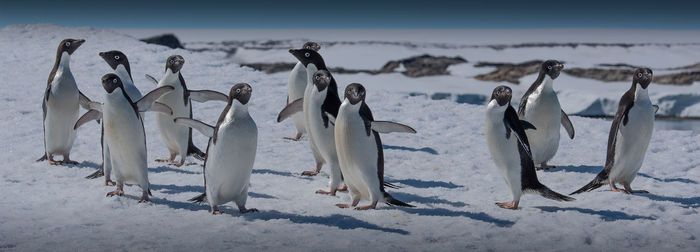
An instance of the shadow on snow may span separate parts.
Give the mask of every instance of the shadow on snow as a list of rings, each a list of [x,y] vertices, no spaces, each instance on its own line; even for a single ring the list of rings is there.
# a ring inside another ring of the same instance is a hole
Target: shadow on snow
[[[434,149],[429,147],[425,147],[418,149],[410,147],[401,146],[383,145],[384,150],[385,149],[396,150],[402,150],[414,152],[423,152],[435,155],[439,155],[439,153]]]
[[[544,206],[534,207],[546,212],[553,212],[555,213],[559,211],[574,211],[579,212],[585,214],[594,215],[598,215],[601,219],[605,221],[628,220],[634,220],[641,219],[652,220],[656,219],[648,216],[632,215],[619,211],[605,210],[595,210],[582,208],[572,207],[568,207]]]
[[[386,179],[386,182],[393,183],[400,183],[409,186],[417,188],[427,188],[440,187],[444,188],[453,189],[463,187],[463,186],[455,184],[451,182],[435,181],[428,181],[413,179]]]

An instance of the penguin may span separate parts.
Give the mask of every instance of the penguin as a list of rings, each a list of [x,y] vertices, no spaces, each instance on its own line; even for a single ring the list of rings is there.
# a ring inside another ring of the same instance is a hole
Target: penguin
[[[120,196],[124,195],[123,187],[125,183],[137,184],[142,188],[143,192],[139,203],[148,202],[150,193],[147,169],[147,156],[145,132],[143,125],[143,119],[140,113],[149,110],[169,114],[173,113],[171,109],[166,105],[155,102],[161,96],[174,90],[172,86],[159,87],[148,93],[135,102],[131,99],[118,75],[111,73],[102,76],[102,85],[106,92],[104,104],[93,107],[91,114],[86,114],[77,121],[74,127],[78,127],[86,121],[94,119],[98,111],[102,113],[105,140],[109,143],[112,169],[116,180],[116,190],[110,192],[106,195],[110,197],[115,195]]]
[[[71,164],[75,165],[79,163],[70,159],[70,153],[76,136],[76,132],[72,127],[78,118],[79,112],[79,105],[87,109],[87,103],[91,101],[84,95],[79,90],[70,69],[70,56],[86,41],[83,39],[64,39],[58,46],[57,53],[54,65],[48,79],[42,103],[43,119],[44,143],[45,151],[43,156],[35,161],[37,162],[47,160],[50,165]],[[63,161],[58,161],[54,160],[54,155],[63,155]]]
[[[554,167],[546,163],[553,158],[557,151],[560,139],[560,125],[563,125],[570,138],[573,139],[575,134],[573,126],[567,114],[562,110],[558,99],[553,87],[553,81],[560,75],[561,71],[564,67],[563,64],[555,60],[548,60],[543,62],[540,68],[538,77],[525,93],[522,98],[519,105],[518,114],[519,118],[530,122],[538,129],[534,131],[526,131],[529,140],[532,148],[533,160],[538,165],[537,169],[549,169]]]
[[[384,181],[384,160],[383,149],[379,132],[389,128],[395,128],[407,133],[417,133],[414,129],[406,125],[384,121],[375,121],[371,111],[365,100],[365,89],[360,83],[352,83],[345,88],[345,98],[339,109],[337,117],[334,121],[335,127],[335,141],[341,170],[352,199],[352,204],[336,204],[341,208],[355,207],[356,210],[374,209],[379,201],[392,206],[415,207],[394,198],[385,191],[385,186],[395,188],[396,186]],[[330,81],[330,76],[325,74],[323,70],[317,73],[313,78],[320,78],[317,85],[328,85]],[[356,207],[362,199],[371,201],[370,205]],[[327,116],[332,119],[332,115]]]
[[[226,95],[217,91],[207,90],[189,90],[180,71],[185,61],[183,57],[179,55],[172,55],[167,59],[164,76],[160,81],[156,81],[152,76],[146,74],[146,78],[157,84],[157,87],[170,86],[175,87],[174,91],[161,97],[158,101],[169,106],[173,109],[173,116],[160,113],[155,115],[160,134],[162,139],[170,153],[170,157],[166,159],[156,159],[157,162],[167,162],[179,167],[184,164],[187,155],[193,155],[197,158],[203,160],[205,154],[192,143],[191,135],[191,129],[184,126],[174,124],[173,119],[177,117],[187,117],[192,118],[192,110],[191,101],[205,102],[211,100],[227,101]],[[176,155],[180,155],[180,160],[175,162]]]
[[[289,52],[297,58],[307,69],[307,85],[304,97],[288,105],[279,113],[277,122],[280,122],[298,112],[303,112],[304,117],[308,132],[312,151],[316,160],[317,166],[315,171],[305,172],[306,174],[313,175],[317,174],[324,163],[328,163],[330,174],[329,191],[317,190],[316,193],[322,194],[335,195],[336,191],[348,189],[345,185],[341,185],[343,180],[338,161],[336,150],[334,134],[334,126],[329,123],[328,113],[336,118],[341,103],[337,90],[337,85],[335,80],[327,70],[328,70],[323,59],[319,53],[310,49],[291,49]],[[314,79],[316,72],[322,70],[322,75],[327,75],[330,80],[329,84],[316,84],[320,80]]]
[[[593,190],[605,184],[609,184],[612,191],[627,193],[649,193],[644,190],[632,190],[631,184],[642,165],[653,131],[655,111],[659,108],[651,103],[648,93],[648,89],[653,77],[652,69],[647,68],[637,68],[634,73],[633,82],[629,90],[623,94],[620,100],[617,111],[612,123],[608,139],[606,160],[604,168],[592,181],[571,194],[576,194]],[[624,189],[616,188],[616,183],[623,185]]]
[[[512,194],[513,198],[512,202],[502,202],[496,203],[499,207],[507,209],[517,209],[521,196],[525,193],[536,193],[546,198],[561,201],[570,201],[575,199],[553,191],[538,181],[527,135],[525,129],[539,130],[529,122],[519,119],[515,110],[510,104],[512,92],[510,88],[503,86],[498,86],[494,90],[486,109],[485,126],[485,134],[489,151],[498,170],[503,177]]]
[[[123,52],[115,50],[102,52],[98,54],[110,67],[114,72],[122,81],[126,93],[132,101],[138,100],[142,98],[142,94],[135,85],[134,85],[129,62],[127,57]],[[105,180],[104,185],[109,186],[117,185],[111,179],[111,158],[108,144],[104,138],[104,127],[102,127],[101,137],[103,162],[102,163],[97,171],[87,176],[88,179],[94,179],[105,175]],[[141,117],[143,118],[145,114],[141,113]]]
[[[307,75],[305,66],[299,61],[294,67],[291,72],[288,81],[287,89],[288,93],[286,104],[289,104],[299,99],[303,98],[305,89],[307,85]],[[299,113],[292,116],[293,122],[297,130],[296,137],[284,137],[284,139],[295,141],[298,141],[306,131],[303,114]],[[316,51],[320,51],[320,45],[314,42],[308,41],[301,47],[304,49],[308,49]]]
[[[238,207],[240,213],[257,212],[256,208],[246,208],[245,205],[247,200],[249,183],[256,155],[258,130],[256,124],[248,112],[248,105],[252,92],[251,86],[246,83],[238,83],[232,87],[229,93],[228,104],[220,115],[215,127],[187,117],[180,117],[173,119],[175,123],[193,128],[210,138],[204,163],[204,176],[205,192],[189,201],[201,202],[206,198],[210,205],[212,214],[220,214],[223,212],[218,209],[218,205],[224,204],[230,201],[234,201]]]

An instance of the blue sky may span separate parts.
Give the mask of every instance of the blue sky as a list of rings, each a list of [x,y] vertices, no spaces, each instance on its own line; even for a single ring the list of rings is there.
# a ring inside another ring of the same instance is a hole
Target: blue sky
[[[375,28],[379,29],[394,28],[406,29],[417,28],[449,29],[454,28],[482,29],[505,28],[622,28],[647,29],[700,29],[700,1],[679,1],[675,0],[655,1],[642,0],[634,1],[601,1],[597,0],[583,1],[550,0],[500,1],[441,1],[437,0],[373,1],[358,0],[354,1],[306,1],[302,0],[272,1],[255,0],[222,2],[206,0],[134,1],[130,0],[105,2],[76,0],[62,1],[21,1],[11,0],[0,3],[0,27],[18,23],[51,23],[68,26],[88,26],[102,28],[291,28],[299,29],[328,28],[336,29],[351,28]]]

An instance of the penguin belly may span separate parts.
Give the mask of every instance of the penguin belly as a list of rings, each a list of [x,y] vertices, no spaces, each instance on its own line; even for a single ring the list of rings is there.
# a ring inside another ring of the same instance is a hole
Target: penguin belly
[[[79,96],[77,86],[71,72],[64,73],[59,76],[58,71],[49,94],[49,99],[46,103],[46,117],[44,123],[46,150],[48,154],[57,154],[64,155],[69,154],[76,136],[76,132],[73,128],[78,118],[79,112]]]
[[[530,145],[534,163],[539,164],[548,161],[553,158],[557,151],[560,140],[561,115],[561,108],[557,96],[553,91],[546,92],[540,91],[541,92],[533,94],[528,98],[528,102],[525,111],[525,115],[523,119],[533,124],[537,130],[527,130],[526,132]]]
[[[109,100],[114,99],[109,96],[105,104],[103,117],[105,138],[109,143],[109,149],[111,157],[112,171],[118,183],[139,184],[143,190],[148,190],[147,163],[147,156],[143,124],[131,105],[127,103],[126,99],[122,98],[125,101],[114,102]]]
[[[503,112],[499,113],[493,113],[494,111],[489,111],[486,119],[485,130],[485,134],[489,151],[499,172],[504,179],[512,194],[515,199],[519,198],[522,194],[521,177],[521,172],[522,168],[518,148],[517,138],[513,135],[516,132],[511,132],[510,138],[506,138],[505,126],[503,122]]]
[[[226,203],[230,201],[245,202],[247,198],[247,191],[255,159],[257,144],[257,129],[251,118],[249,122],[231,122],[230,125],[222,124],[218,133],[216,144],[211,144],[205,169],[205,175],[208,199],[211,205],[214,206]]]
[[[374,132],[367,136],[363,120],[360,116],[358,111],[354,111],[354,113],[343,104],[340,109],[336,122],[335,135],[340,166],[343,175],[344,181],[351,191],[359,194],[361,200],[371,200],[383,201],[383,194],[380,189],[381,187],[378,175],[378,152]]]
[[[338,187],[342,181],[340,168],[338,163],[338,159],[336,150],[334,134],[334,126],[329,120],[327,128],[324,126],[321,107],[324,99],[320,94],[311,94],[309,99],[308,110],[304,111],[307,124],[307,129],[309,130],[310,140],[313,141],[312,149],[315,146],[320,155],[330,168],[331,176],[330,187],[333,189]],[[315,92],[313,89],[311,93]]]
[[[645,102],[635,101],[635,103],[628,113],[628,124],[620,126],[615,147],[615,157],[613,167],[609,176],[611,180],[617,183],[631,183],[634,179],[642,164],[653,132],[653,127],[654,115],[653,108],[648,98]]]
[[[288,82],[288,104],[300,98],[304,97],[307,81],[306,75],[307,75],[306,69],[302,63],[298,62],[293,69],[290,75]],[[303,113],[297,113],[291,116],[296,129],[298,133],[306,133],[306,126],[304,117]]]
[[[167,105],[172,109],[173,113],[171,116],[163,113],[155,113],[156,122],[162,139],[171,154],[179,154],[184,159],[187,154],[187,149],[189,141],[189,128],[174,123],[174,118],[181,117],[190,118],[190,102],[186,106],[183,99],[184,95],[184,91],[181,85],[177,84],[171,86],[176,87],[173,91],[162,96],[157,101]],[[158,85],[160,87],[166,85]]]

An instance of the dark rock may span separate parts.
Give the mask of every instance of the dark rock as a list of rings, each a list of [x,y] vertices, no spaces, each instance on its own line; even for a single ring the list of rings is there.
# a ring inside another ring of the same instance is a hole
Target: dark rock
[[[527,75],[539,72],[539,68],[543,61],[539,60],[533,60],[525,62],[516,64],[508,63],[500,63],[480,62],[474,65],[477,67],[496,67],[497,69],[491,72],[486,74],[482,74],[475,76],[476,79],[484,81],[507,82],[515,84],[520,84],[519,79],[526,75]]]
[[[140,40],[149,44],[156,44],[166,46],[173,49],[179,48],[184,49],[184,48],[177,37],[173,34],[162,34],[164,35],[160,35],[147,38],[141,39]]]
[[[452,57],[438,56],[438,57],[425,54],[418,56],[395,61],[391,61],[385,64],[379,71],[379,73],[389,73],[393,72],[401,65],[403,65],[405,69],[402,73],[407,76],[412,77],[417,77],[441,75],[449,75],[449,71],[446,70],[450,65],[464,63],[468,61],[461,57]]]
[[[653,77],[653,83],[661,84],[680,85],[690,85],[696,81],[700,81],[700,71],[695,71],[691,72],[683,72],[679,73],[662,75]]]
[[[631,81],[634,73],[634,68],[611,69],[593,68],[574,68],[568,69],[564,68],[563,72],[569,75],[576,77],[594,79],[599,80],[605,82],[612,82]]]
[[[269,74],[286,71],[290,71],[294,68],[295,64],[296,63],[249,63],[247,64],[241,64],[241,66],[251,67],[252,68],[259,71],[262,71]]]

